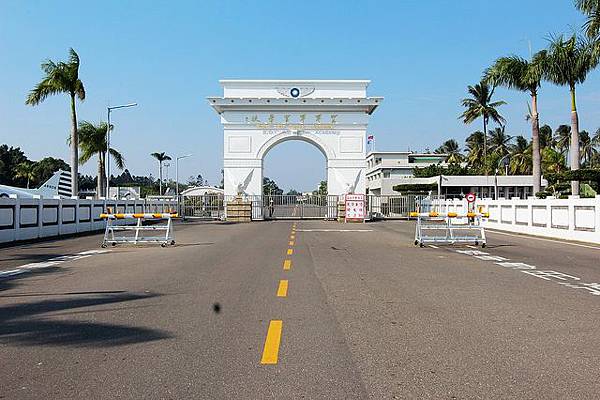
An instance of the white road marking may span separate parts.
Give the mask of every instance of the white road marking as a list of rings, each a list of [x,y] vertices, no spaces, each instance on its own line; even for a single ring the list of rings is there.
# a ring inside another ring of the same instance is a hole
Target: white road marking
[[[297,232],[373,232],[373,230],[367,229],[297,229]]]
[[[511,262],[506,258],[499,256],[494,256],[478,250],[454,250],[458,253],[472,256],[483,261],[496,261],[495,264],[506,268],[510,268],[515,270],[519,270],[524,273],[544,280],[553,282],[570,288],[587,290],[592,295],[600,296],[600,283],[581,283],[581,278],[563,273],[558,271],[548,270],[543,271],[539,270],[535,266],[520,262]],[[569,244],[598,249],[594,247],[569,243]],[[559,241],[549,240],[548,241],[563,243]],[[575,283],[566,282],[572,279]],[[466,246],[472,248],[477,248],[472,246]]]
[[[583,289],[589,291],[591,295],[596,295],[600,296],[600,283],[583,283],[573,284],[565,282],[557,282],[558,284],[563,285],[570,288],[579,289]]]
[[[476,256],[480,256],[489,255],[489,253],[477,250],[454,250],[458,253],[468,255]]]
[[[500,256],[484,255],[475,255],[474,257],[481,260],[486,261],[506,261],[509,259]]]
[[[546,280],[552,280],[553,278],[561,280],[573,279],[579,281],[580,278],[570,275],[555,271],[545,271],[537,270],[535,271],[521,271],[524,273]]]
[[[440,247],[433,245],[429,245],[429,247],[437,249]]]
[[[515,237],[531,239],[551,242],[580,247],[598,250],[600,250],[600,247],[595,246],[569,242],[570,241],[564,241],[546,238],[539,237],[530,235],[519,235],[505,232],[501,232],[493,230],[490,230],[489,233],[496,234],[511,236]]]
[[[0,271],[0,278],[4,278],[29,272],[34,270],[47,268],[62,264],[67,261],[72,261],[87,258],[93,255],[106,253],[110,250],[90,250],[71,255],[65,255],[57,256],[45,261],[30,263],[19,266],[12,270],[4,271]]]
[[[5,277],[7,277],[21,274],[27,272],[26,270],[21,270],[18,269],[14,270],[4,271],[0,272],[0,278]]]
[[[536,267],[525,263],[519,262],[497,262],[496,264],[506,268],[520,269],[523,270],[534,270],[537,268]]]

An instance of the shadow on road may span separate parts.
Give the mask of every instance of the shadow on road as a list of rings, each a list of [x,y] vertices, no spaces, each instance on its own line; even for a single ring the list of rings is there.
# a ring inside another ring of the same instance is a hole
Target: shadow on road
[[[167,332],[155,329],[89,321],[66,320],[44,317],[49,313],[68,310],[154,298],[156,294],[108,293],[103,295],[81,296],[74,298],[55,300],[45,300],[29,303],[16,304],[0,307],[0,343],[30,346],[35,345],[73,346],[80,347],[102,347],[115,346],[166,339],[173,336]]]
[[[78,253],[64,253],[60,254],[54,253],[23,253],[19,254],[13,254],[6,258],[0,258],[0,262],[13,261],[18,260],[25,261],[29,263],[51,261],[49,260],[54,259],[60,257],[71,257],[79,255]]]

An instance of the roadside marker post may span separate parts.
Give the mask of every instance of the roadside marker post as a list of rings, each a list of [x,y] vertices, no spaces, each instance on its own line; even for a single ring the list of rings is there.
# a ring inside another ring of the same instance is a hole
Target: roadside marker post
[[[100,218],[107,220],[105,232],[101,247],[105,248],[110,244],[114,246],[120,243],[129,243],[133,244],[148,243],[160,243],[161,247],[165,247],[168,245],[175,245],[174,230],[173,232],[172,218],[178,217],[176,213],[118,213],[114,214],[110,213],[101,213]],[[136,225],[114,225],[115,220],[137,219]],[[143,220],[167,220],[166,224],[143,225]],[[164,231],[164,235],[158,236],[143,236],[144,231],[157,232]],[[123,234],[115,234],[116,232],[129,233],[129,235]]]

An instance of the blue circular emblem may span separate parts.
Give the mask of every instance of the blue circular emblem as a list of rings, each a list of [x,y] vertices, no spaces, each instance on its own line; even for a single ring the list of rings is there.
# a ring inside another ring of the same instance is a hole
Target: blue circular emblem
[[[297,88],[292,88],[290,91],[290,95],[295,98],[299,97],[300,93],[300,90]]]

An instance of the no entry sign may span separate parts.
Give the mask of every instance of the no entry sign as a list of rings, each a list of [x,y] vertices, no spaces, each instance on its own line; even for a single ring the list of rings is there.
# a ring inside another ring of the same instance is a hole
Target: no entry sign
[[[476,195],[473,193],[468,193],[465,197],[468,202],[471,203],[475,201],[476,199]]]

